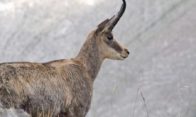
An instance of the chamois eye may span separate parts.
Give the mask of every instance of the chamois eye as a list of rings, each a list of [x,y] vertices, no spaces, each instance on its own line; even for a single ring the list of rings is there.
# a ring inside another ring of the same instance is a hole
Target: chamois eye
[[[113,36],[112,35],[108,35],[107,38],[109,41],[113,40]]]

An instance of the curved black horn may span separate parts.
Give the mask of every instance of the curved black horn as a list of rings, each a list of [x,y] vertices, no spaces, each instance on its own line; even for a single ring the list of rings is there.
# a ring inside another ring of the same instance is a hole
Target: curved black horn
[[[126,1],[125,0],[121,0],[123,1],[123,3],[120,10],[117,15],[113,16],[110,21],[109,28],[111,31],[113,29],[118,22],[122,16],[126,8]]]

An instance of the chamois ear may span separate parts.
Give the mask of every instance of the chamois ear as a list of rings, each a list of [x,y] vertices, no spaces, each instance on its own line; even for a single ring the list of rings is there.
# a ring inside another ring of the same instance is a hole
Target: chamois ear
[[[99,24],[96,30],[96,32],[97,34],[101,32],[105,29],[107,28],[105,27],[107,27],[110,20],[108,19],[105,20]]]

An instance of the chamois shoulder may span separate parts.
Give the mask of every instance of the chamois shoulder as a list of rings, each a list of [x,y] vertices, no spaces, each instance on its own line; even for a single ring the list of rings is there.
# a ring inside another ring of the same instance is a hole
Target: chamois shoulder
[[[58,60],[50,61],[42,64],[46,66],[57,67],[61,67],[71,65],[78,66],[82,67],[83,66],[80,61],[79,61],[72,59],[60,59],[62,60]]]

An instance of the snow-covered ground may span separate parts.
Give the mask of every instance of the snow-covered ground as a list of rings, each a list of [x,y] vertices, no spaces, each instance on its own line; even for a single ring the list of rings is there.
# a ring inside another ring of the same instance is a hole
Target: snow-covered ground
[[[128,47],[131,53],[129,58],[124,61],[113,61],[109,60],[105,61],[99,74],[94,84],[94,91],[92,105],[87,117],[196,117],[196,0],[127,0],[127,9],[122,19],[114,30],[114,34],[118,39],[122,43]],[[103,20],[110,17],[119,10],[121,4],[121,0],[60,0],[0,0],[0,62],[15,61],[33,61],[42,62],[56,59],[69,58],[74,57],[78,52],[88,33],[99,23]]]

